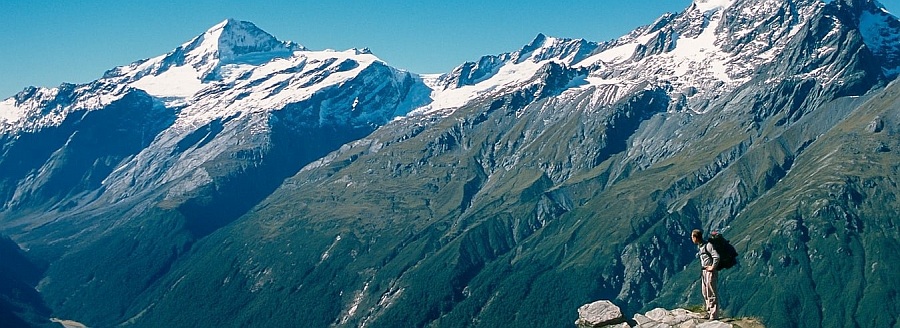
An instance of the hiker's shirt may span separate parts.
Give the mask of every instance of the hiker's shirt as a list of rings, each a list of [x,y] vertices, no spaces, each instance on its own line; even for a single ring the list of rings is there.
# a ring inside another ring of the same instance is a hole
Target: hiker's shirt
[[[716,269],[719,261],[719,255],[715,249],[708,241],[698,247],[698,256],[701,262],[702,267],[712,266]]]

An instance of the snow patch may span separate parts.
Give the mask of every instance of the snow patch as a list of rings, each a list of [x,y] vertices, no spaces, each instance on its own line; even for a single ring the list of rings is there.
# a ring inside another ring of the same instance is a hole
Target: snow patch
[[[174,67],[158,75],[148,75],[138,80],[131,84],[133,87],[144,90],[150,95],[162,98],[188,98],[194,95],[205,86],[198,76],[198,72],[190,66],[181,66],[179,67]]]
[[[25,109],[18,106],[17,107],[15,98],[10,97],[0,103],[0,124],[11,124],[17,122],[25,117],[26,113]]]
[[[330,87],[339,85],[358,76],[362,71],[380,60],[373,55],[359,52],[353,49],[342,52],[310,51],[295,51],[292,57],[275,59],[260,66],[232,64],[222,66],[222,80],[205,85],[210,90],[216,90],[221,94],[215,97],[206,97],[182,110],[177,125],[182,126],[187,125],[191,126],[219,118],[232,116],[240,112],[248,113],[285,108],[287,104],[299,102],[308,99],[318,92]],[[205,90],[202,86],[194,92]]]
[[[549,61],[536,62],[528,60],[517,64],[508,64],[501,67],[498,72],[489,78],[474,85],[468,85],[454,89],[442,90],[432,87],[434,91],[431,97],[433,100],[430,104],[419,108],[410,113],[410,115],[429,115],[442,112],[460,107],[479,97],[501,90],[506,86],[511,85],[520,85],[527,82],[532,79],[539,69]],[[434,85],[435,76],[423,76],[423,80],[428,84]]]
[[[697,69],[703,67],[707,68],[709,73],[716,78],[723,81],[729,81],[731,80],[727,73],[727,68],[722,61],[713,59],[720,53],[720,49],[716,44],[717,36],[715,31],[721,20],[721,15],[717,15],[711,20],[709,25],[704,29],[702,33],[695,38],[679,38],[678,45],[673,51],[662,56],[670,56],[674,61],[678,63],[673,74],[676,76],[689,76]]]
[[[587,67],[601,62],[609,64],[626,61],[632,57],[639,46],[646,44],[659,35],[659,30],[639,37],[627,43],[611,48],[587,58],[574,65],[574,67]]]
[[[639,45],[637,42],[632,42],[627,44],[609,49],[591,57],[583,61],[585,63],[591,63],[600,62],[613,63],[623,61],[628,59],[632,56]]]
[[[697,9],[703,12],[707,12],[730,7],[734,2],[734,0],[695,0],[694,5]]]

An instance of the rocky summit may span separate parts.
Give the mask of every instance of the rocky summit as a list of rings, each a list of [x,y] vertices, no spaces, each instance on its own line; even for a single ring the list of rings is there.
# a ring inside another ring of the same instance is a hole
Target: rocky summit
[[[668,14],[615,40],[603,42],[539,35],[519,49],[474,59],[445,74],[425,75],[395,68],[367,50],[319,51],[278,39],[249,22],[226,20],[165,54],[111,69],[94,82],[28,89],[0,102],[0,234],[13,261],[0,260],[0,273],[9,288],[0,290],[0,313],[34,325],[49,324],[49,317],[80,322],[91,327],[193,327],[198,326],[309,327],[570,327],[574,309],[595,300],[610,300],[641,325],[639,318],[688,318],[688,313],[655,310],[700,304],[696,248],[687,236],[692,229],[719,230],[739,251],[738,266],[720,272],[721,304],[726,316],[758,318],[769,327],[892,327],[898,323],[900,274],[900,84],[900,21],[873,0],[697,0],[681,12]]]

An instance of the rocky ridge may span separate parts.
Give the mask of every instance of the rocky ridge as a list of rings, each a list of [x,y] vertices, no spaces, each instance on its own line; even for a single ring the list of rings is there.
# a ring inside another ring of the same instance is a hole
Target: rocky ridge
[[[764,328],[765,326],[756,319],[746,318],[731,318],[715,320],[707,320],[703,314],[680,308],[672,310],[657,308],[643,314],[638,313],[633,316],[631,320],[627,320],[623,315],[620,308],[607,300],[600,300],[581,306],[578,310],[579,317],[575,322],[576,328],[599,328],[603,327],[614,328]]]

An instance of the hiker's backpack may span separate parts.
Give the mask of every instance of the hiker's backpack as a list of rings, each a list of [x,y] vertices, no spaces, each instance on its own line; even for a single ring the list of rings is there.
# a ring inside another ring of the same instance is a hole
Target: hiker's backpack
[[[708,241],[713,245],[713,247],[719,255],[719,260],[717,270],[732,268],[737,262],[737,258],[738,254],[735,248],[721,234],[716,231],[711,233]]]

